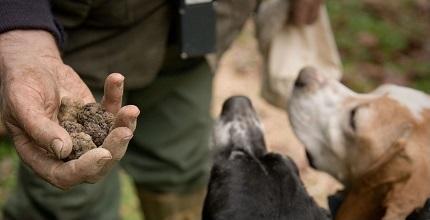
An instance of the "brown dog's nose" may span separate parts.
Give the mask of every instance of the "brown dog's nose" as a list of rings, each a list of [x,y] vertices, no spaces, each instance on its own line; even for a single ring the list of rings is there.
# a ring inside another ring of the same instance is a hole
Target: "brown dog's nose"
[[[318,82],[317,72],[315,68],[313,67],[308,66],[301,69],[296,80],[294,85],[296,89],[297,88],[300,88],[307,87],[316,82]]]

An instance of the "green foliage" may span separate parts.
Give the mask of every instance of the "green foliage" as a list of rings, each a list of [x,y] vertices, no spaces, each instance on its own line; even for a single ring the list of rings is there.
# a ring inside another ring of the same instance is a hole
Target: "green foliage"
[[[15,185],[16,181],[16,171],[18,158],[9,140],[2,139],[0,142],[0,208],[2,207],[9,193],[11,188]]]
[[[430,91],[430,68],[428,64],[430,53],[426,48],[429,43],[430,29],[430,13],[420,6],[417,0],[380,1],[374,0],[328,0],[327,5],[336,39],[345,67],[345,82],[353,88],[359,91],[368,91],[384,82],[392,82]],[[377,67],[372,70],[367,69],[366,66]]]
[[[10,140],[6,139],[1,139],[0,137],[0,160],[6,157],[7,157],[11,156],[14,152],[14,150],[11,145]]]
[[[122,194],[121,201],[120,213],[122,217],[122,219],[127,220],[142,220],[141,215],[139,204],[135,188],[131,179],[126,173],[122,172],[120,172],[121,194]]]

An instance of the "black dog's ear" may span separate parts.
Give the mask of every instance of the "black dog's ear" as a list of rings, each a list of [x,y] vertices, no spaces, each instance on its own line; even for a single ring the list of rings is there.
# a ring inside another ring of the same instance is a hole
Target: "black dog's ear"
[[[279,161],[277,162],[282,163],[286,165],[281,167],[283,167],[285,171],[290,173],[293,172],[299,179],[300,177],[299,169],[292,158],[286,155],[282,155],[277,153],[268,153],[266,156],[266,158],[273,158],[270,160],[275,161]],[[288,168],[289,169],[286,169],[284,168]]]

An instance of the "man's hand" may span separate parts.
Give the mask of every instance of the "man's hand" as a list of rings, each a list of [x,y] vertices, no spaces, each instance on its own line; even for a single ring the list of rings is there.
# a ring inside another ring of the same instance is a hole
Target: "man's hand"
[[[125,153],[129,141],[132,137],[139,111],[136,106],[126,106],[121,108],[124,76],[117,74],[112,74],[106,79],[104,96],[102,102],[103,106],[109,111],[116,115],[115,127],[108,136],[101,147],[89,151],[78,159],[65,162],[61,160],[68,156],[72,149],[71,137],[58,123],[57,116],[62,97],[70,97],[86,103],[95,101],[89,89],[72,69],[63,63],[53,37],[48,32],[29,30],[18,30],[4,33],[0,35],[0,61],[1,103],[3,118],[5,124],[12,138],[19,156],[33,171],[50,183],[60,188],[65,189],[84,182],[93,183],[105,175],[116,162],[122,158]]]
[[[323,2],[323,0],[291,0],[291,6],[289,19],[293,24],[298,25],[312,24],[313,23],[317,20],[320,8]]]

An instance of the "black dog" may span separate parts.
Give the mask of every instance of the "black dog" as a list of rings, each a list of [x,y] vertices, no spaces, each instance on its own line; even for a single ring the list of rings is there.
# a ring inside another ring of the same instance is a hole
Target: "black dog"
[[[213,138],[214,148],[214,164],[212,170],[203,212],[203,220],[285,220],[330,219],[328,212],[318,206],[307,193],[300,179],[297,167],[292,160],[279,154],[267,152],[261,125],[249,99],[245,97],[232,97],[224,103],[220,118],[215,126]]]

